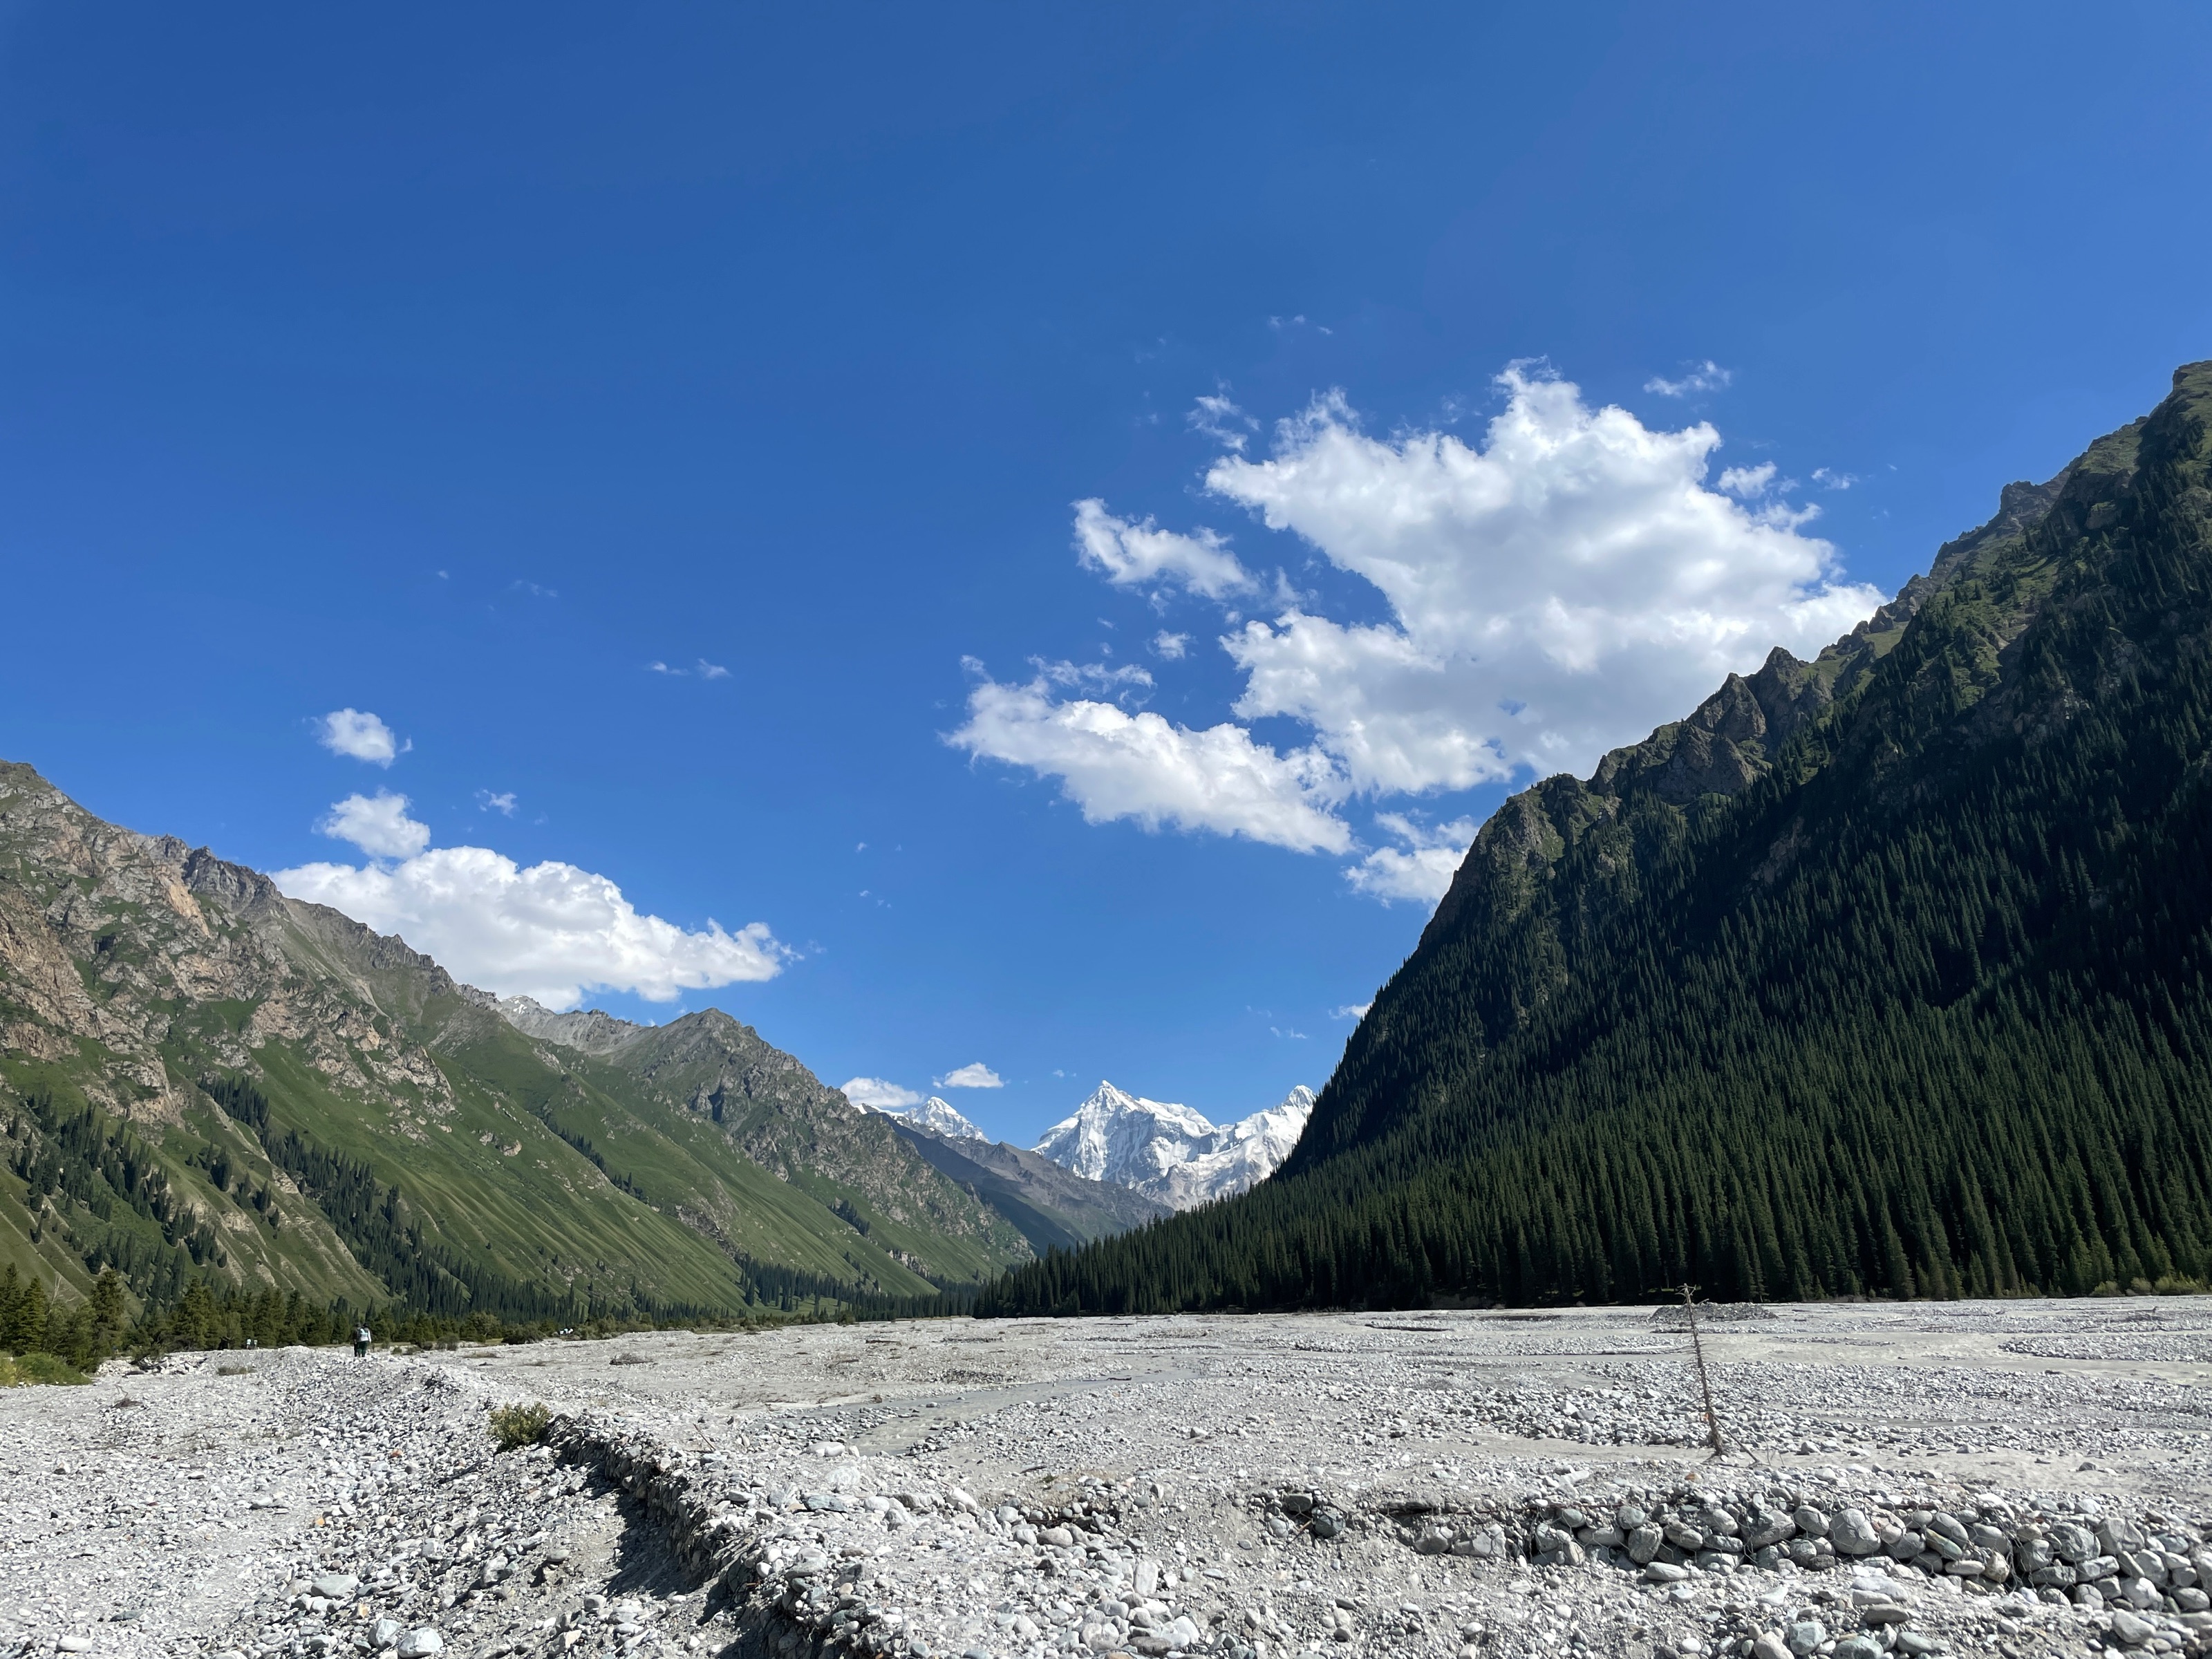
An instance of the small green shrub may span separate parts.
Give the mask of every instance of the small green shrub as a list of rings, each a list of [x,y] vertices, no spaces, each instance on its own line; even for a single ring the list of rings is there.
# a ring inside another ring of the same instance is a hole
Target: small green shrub
[[[537,1403],[526,1405],[518,1403],[493,1407],[490,1411],[490,1431],[498,1451],[504,1452],[542,1443],[551,1421],[551,1413],[544,1405]]]
[[[39,1384],[75,1386],[88,1385],[92,1379],[51,1354],[33,1352],[13,1358],[0,1353],[0,1388]]]

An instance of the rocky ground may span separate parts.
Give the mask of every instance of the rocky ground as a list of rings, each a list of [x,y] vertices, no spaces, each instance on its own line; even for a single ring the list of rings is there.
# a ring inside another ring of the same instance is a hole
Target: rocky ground
[[[1884,1654],[2205,1651],[2212,1638],[2212,1299],[1782,1308],[1703,1332],[1726,1455],[1710,1454],[1685,1331],[1645,1310],[826,1327],[372,1357],[316,1351],[179,1356],[146,1373],[112,1364],[93,1388],[14,1389],[0,1398],[0,1653],[482,1655],[860,1652],[1024,1659],[1065,1652],[1279,1659],[1308,1652],[1870,1659]],[[495,1453],[488,1407],[540,1401],[556,1413],[546,1444]]]

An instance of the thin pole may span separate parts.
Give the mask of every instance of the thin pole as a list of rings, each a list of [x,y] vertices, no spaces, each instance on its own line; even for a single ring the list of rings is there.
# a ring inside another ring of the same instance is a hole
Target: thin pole
[[[1713,1405],[1709,1380],[1696,1322],[1694,1299],[1695,1285],[1686,1284],[1683,1287],[1684,1300],[1711,1449],[1716,1457],[1723,1455],[1725,1449]]]

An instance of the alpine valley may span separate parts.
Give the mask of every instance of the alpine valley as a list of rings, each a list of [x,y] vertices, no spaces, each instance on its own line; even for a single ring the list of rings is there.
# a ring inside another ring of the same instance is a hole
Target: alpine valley
[[[1607,756],[1589,780],[1554,775],[1511,798],[1482,828],[1414,952],[1376,996],[1281,1170],[1241,1197],[1016,1270],[984,1304],[1005,1313],[1642,1299],[1695,1284],[1721,1300],[2060,1294],[2202,1288],[2212,1273],[2212,362],[2197,362],[2149,416],[2099,440],[2049,483],[2008,485],[1990,521],[1952,542],[1888,605],[1809,663],[1780,652],[1643,743]]]
[[[264,876],[181,844],[100,822],[24,765],[0,763],[0,1265],[76,1308],[112,1267],[141,1307],[169,1305],[192,1286],[321,1310],[337,1304],[506,1323],[736,1316],[805,1304],[927,1310],[947,1287],[974,1286],[1051,1247],[1090,1240],[1157,1213],[1158,1206],[1034,1159],[1050,1178],[1017,1180],[938,1156],[895,1121],[860,1109],[736,1019],[710,1009],[654,1027],[496,997],[457,982],[430,959],[330,909],[288,899]]]

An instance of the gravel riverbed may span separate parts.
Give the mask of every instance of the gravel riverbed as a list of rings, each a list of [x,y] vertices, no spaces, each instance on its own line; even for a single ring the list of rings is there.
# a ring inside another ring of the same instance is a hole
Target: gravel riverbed
[[[1311,1653],[1730,1659],[2212,1651],[2212,1298],[1773,1307],[1702,1328],[1723,1455],[1711,1455],[1681,1320],[1643,1309],[860,1325],[371,1356],[311,1350],[176,1356],[146,1372],[112,1363],[92,1388],[9,1390],[0,1404],[0,1654],[473,1656],[877,1653],[928,1659],[1044,1659],[1058,1654],[1280,1659]],[[524,1401],[556,1413],[546,1444],[495,1453],[488,1408]]]

